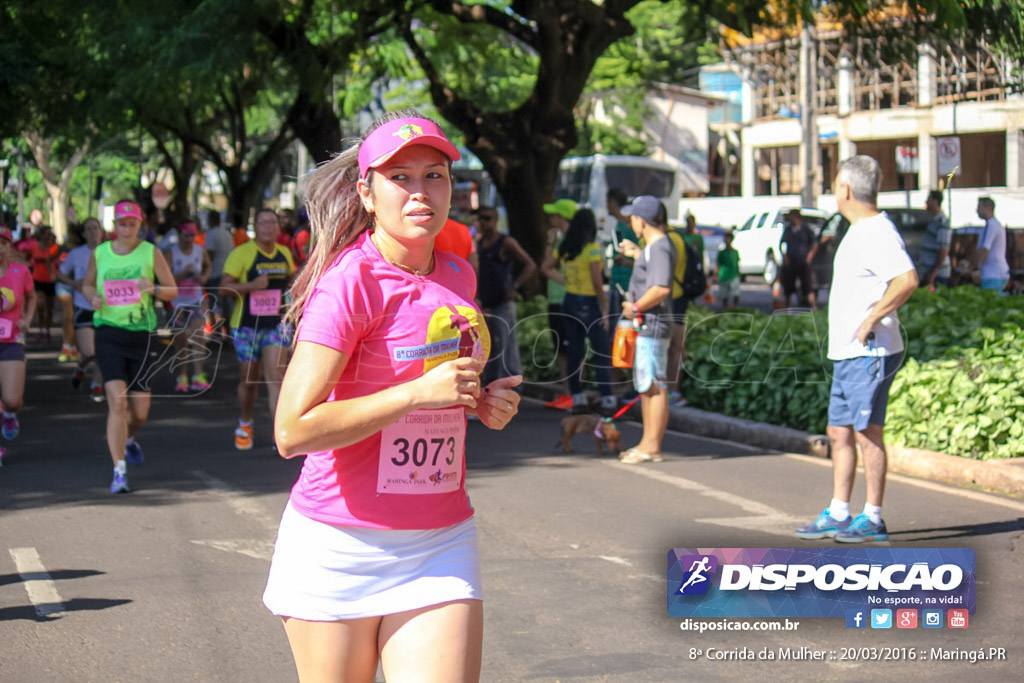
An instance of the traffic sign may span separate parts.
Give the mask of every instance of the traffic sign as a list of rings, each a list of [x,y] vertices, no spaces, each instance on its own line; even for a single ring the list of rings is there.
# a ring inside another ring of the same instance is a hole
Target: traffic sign
[[[939,176],[944,176],[952,174],[959,175],[962,164],[961,157],[961,142],[959,136],[950,136],[937,138],[938,166],[937,171]]]

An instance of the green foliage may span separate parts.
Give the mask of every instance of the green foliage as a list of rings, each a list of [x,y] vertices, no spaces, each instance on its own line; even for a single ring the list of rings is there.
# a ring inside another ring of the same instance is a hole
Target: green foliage
[[[530,300],[518,300],[517,305],[517,321],[516,332],[525,381],[535,383],[555,382],[561,379],[555,351],[553,334],[548,324],[547,299],[543,296],[537,296]]]
[[[889,443],[929,449],[974,458],[1002,458],[1024,455],[1024,354],[1024,310],[1018,297],[1003,297],[968,286],[934,292],[918,290],[899,312],[906,339],[906,362],[891,387],[886,427]],[[692,306],[687,320],[685,394],[691,406],[726,414],[819,433],[826,427],[832,364],[826,357],[827,320],[824,313],[773,316],[754,312],[716,314]]]
[[[525,101],[533,89],[540,60],[534,51],[509,34],[491,25],[483,24],[469,28],[452,16],[425,9],[417,15],[423,24],[415,33],[418,41],[432,56],[445,82],[460,96],[473,102],[484,111],[507,111],[516,108]]]
[[[596,153],[647,155],[650,151],[648,141],[642,137],[643,121],[648,112],[644,100],[649,84],[654,82],[696,86],[698,68],[702,64],[718,60],[717,46],[709,42],[709,21],[695,2],[674,1],[644,0],[627,12],[627,17],[636,30],[635,34],[613,43],[597,61],[591,73],[577,116],[579,142],[572,154],[585,155]],[[593,116],[597,100],[601,102],[604,115],[609,121],[596,121]]]
[[[686,361],[684,368],[684,393],[692,406],[734,416],[815,432],[824,431],[832,369],[823,354],[828,322],[823,312],[772,316],[749,311],[715,314],[694,305],[687,316]]]
[[[970,286],[931,293],[919,289],[899,315],[908,336],[908,360],[893,382],[886,427],[894,443],[981,459],[1024,456],[1024,354],[1024,312],[1019,297],[1003,297]]]

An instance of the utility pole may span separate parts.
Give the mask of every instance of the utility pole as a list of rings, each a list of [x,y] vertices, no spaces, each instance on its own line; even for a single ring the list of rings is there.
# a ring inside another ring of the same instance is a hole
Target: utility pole
[[[17,198],[17,222],[20,230],[24,223],[24,187],[25,183],[24,160],[23,152],[19,145],[17,149],[18,171]]]
[[[802,137],[799,153],[802,184],[801,195],[801,206],[808,208],[816,208],[816,201],[819,189],[820,150],[816,120],[816,69],[817,55],[814,28],[813,24],[805,20],[801,32],[799,72],[800,88]]]

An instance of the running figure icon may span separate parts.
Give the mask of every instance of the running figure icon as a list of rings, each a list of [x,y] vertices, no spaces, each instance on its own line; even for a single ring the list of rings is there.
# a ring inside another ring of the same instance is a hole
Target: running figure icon
[[[698,561],[694,561],[691,565],[688,571],[691,572],[688,578],[679,589],[679,593],[683,593],[690,586],[705,582],[709,579],[703,574],[712,570],[709,566],[710,556],[704,556]]]

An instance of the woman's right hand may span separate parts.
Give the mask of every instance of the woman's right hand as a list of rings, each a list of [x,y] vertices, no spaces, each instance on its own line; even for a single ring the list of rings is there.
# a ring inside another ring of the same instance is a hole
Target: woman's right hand
[[[482,364],[469,357],[464,357],[442,363],[415,381],[416,385],[415,391],[420,403],[419,409],[437,409],[458,406],[475,407],[481,391],[480,379],[479,375],[483,368]]]

